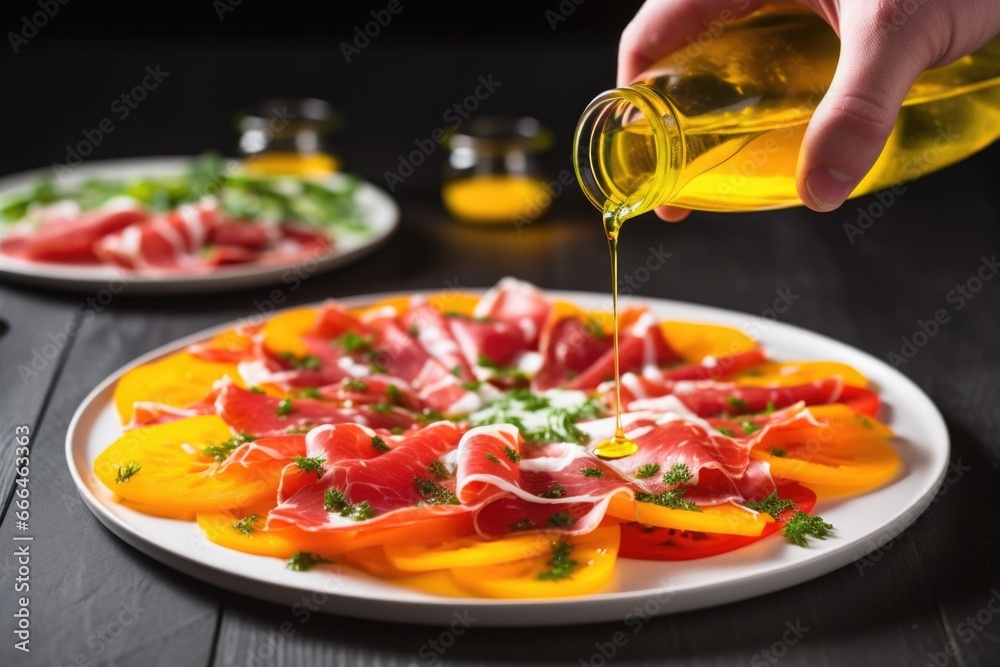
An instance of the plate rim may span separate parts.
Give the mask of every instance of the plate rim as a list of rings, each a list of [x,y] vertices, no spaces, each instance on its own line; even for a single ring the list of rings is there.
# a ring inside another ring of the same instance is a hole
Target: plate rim
[[[780,338],[782,331],[836,345],[896,376],[894,380],[925,404],[918,407],[939,431],[918,443],[938,453],[942,461],[920,495],[900,507],[882,524],[850,539],[849,543],[832,547],[802,561],[784,565],[775,562],[751,578],[742,574],[738,581],[699,583],[664,588],[600,593],[568,598],[504,600],[488,598],[435,596],[419,600],[396,601],[386,597],[363,596],[350,593],[327,595],[350,605],[348,609],[325,606],[318,611],[360,618],[439,627],[453,621],[452,610],[461,607],[490,616],[477,623],[485,627],[513,627],[529,625],[561,625],[621,619],[625,611],[665,589],[670,596],[695,590],[704,591],[707,602],[661,608],[653,617],[732,603],[798,585],[837,570],[883,547],[873,538],[888,533],[894,538],[904,531],[930,506],[950,470],[951,438],[943,415],[927,394],[905,374],[870,353],[826,335],[792,324],[771,320]],[[122,366],[98,383],[75,410],[66,434],[65,458],[77,490],[90,510],[107,529],[134,548],[181,573],[245,596],[248,584],[256,589],[248,597],[289,605],[314,590],[306,586],[266,581],[226,570],[198,560],[196,556],[169,549],[149,539],[105,507],[101,499],[92,493],[77,467],[74,445],[80,425],[92,410],[99,415],[101,395],[112,390],[115,382],[127,371],[231,328],[242,320],[233,320],[186,335],[150,350]],[[760,317],[743,311],[669,299],[631,296],[628,303],[647,303],[654,308],[680,307],[704,317],[706,323],[734,325],[724,320]],[[394,297],[439,294],[442,290],[397,290],[330,299],[354,309]],[[610,297],[602,292],[539,289],[550,298],[597,300]],[[511,610],[542,609],[542,614],[519,620],[510,618]],[[321,306],[327,300],[286,307],[268,314],[270,318],[288,310]],[[591,605],[599,605],[615,613],[580,613]],[[461,293],[481,294],[490,288],[462,288]],[[761,335],[757,343],[766,349],[769,336]],[[728,586],[740,586],[738,595],[723,590]],[[274,561],[271,557],[242,554],[255,559]],[[370,578],[362,572],[350,570],[350,574]]]
[[[384,218],[363,233],[340,240],[329,251],[308,260],[270,265],[251,264],[222,267],[206,274],[186,275],[134,275],[117,267],[62,264],[54,262],[28,262],[0,254],[0,278],[14,282],[81,293],[106,288],[114,281],[128,280],[122,290],[132,295],[171,295],[195,292],[204,293],[243,289],[279,283],[282,274],[316,263],[310,274],[315,275],[346,265],[374,251],[386,243],[398,229],[401,216],[400,204],[387,192],[372,182],[359,178],[358,196],[373,199]],[[178,172],[198,158],[198,155],[121,158],[87,161],[75,168],[72,180],[81,180],[102,173],[133,169],[137,172]],[[51,172],[47,166],[0,176],[0,196],[27,186]],[[337,172],[328,178],[336,180],[346,178],[347,174]]]

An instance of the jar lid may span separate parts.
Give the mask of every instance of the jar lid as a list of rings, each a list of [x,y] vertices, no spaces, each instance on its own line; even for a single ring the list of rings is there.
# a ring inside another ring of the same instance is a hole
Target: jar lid
[[[478,116],[469,119],[447,136],[447,146],[452,149],[470,148],[479,153],[496,154],[503,154],[515,151],[534,153],[543,151],[550,147],[553,139],[551,132],[536,119],[531,117],[523,117]]]

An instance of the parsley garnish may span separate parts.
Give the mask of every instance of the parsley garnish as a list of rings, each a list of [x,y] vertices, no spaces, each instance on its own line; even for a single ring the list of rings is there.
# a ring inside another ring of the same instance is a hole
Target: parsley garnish
[[[536,528],[536,524],[532,521],[527,519],[522,519],[517,521],[510,524],[508,528],[512,531],[517,531],[528,530]]]
[[[371,438],[371,442],[374,449],[380,453],[386,453],[392,450],[381,437],[376,435]]]
[[[559,512],[551,515],[548,520],[548,525],[554,527],[569,527],[576,523],[576,519],[567,512]]]
[[[506,456],[511,462],[516,464],[520,461],[521,457],[517,451],[509,445],[505,447],[504,452]]]
[[[819,539],[826,539],[833,527],[832,525],[823,521],[821,517],[812,517],[805,512],[799,511],[788,520],[783,530],[783,536],[793,543],[799,546],[807,546],[807,537],[813,537]]]
[[[317,357],[313,355],[298,356],[291,352],[280,352],[278,356],[294,368],[299,369],[316,370],[321,368],[321,363]]]
[[[266,395],[266,392],[258,386],[254,386],[250,387],[249,391],[253,393],[262,395]]]
[[[473,381],[469,382],[463,382],[460,386],[467,391],[473,392],[478,390],[482,385],[482,381]]]
[[[565,488],[559,483],[554,481],[549,488],[540,494],[541,497],[551,499],[563,497],[565,494]]]
[[[775,405],[773,401],[769,400],[766,403],[765,410],[762,412],[765,414],[772,414],[775,410]]]
[[[427,505],[458,505],[460,503],[455,494],[438,483],[432,480],[414,477],[414,482],[418,491],[423,498],[420,504]]]
[[[326,459],[321,457],[308,457],[297,455],[294,460],[295,463],[298,467],[300,473],[315,472],[317,477],[321,477],[324,471],[324,466]]]
[[[679,509],[691,511],[701,511],[694,503],[683,499],[686,489],[680,488],[661,492],[658,494],[653,494],[641,492],[635,494],[636,501],[648,503],[673,509]]]
[[[498,464],[500,463],[499,459],[494,455],[493,454],[489,452],[485,454],[486,461],[487,460],[493,463]]]
[[[275,409],[276,414],[280,417],[286,417],[294,411],[294,408],[291,399],[285,398],[280,401]]]
[[[405,433],[405,429],[402,427],[397,426],[390,428],[390,434],[395,435],[401,435]]]
[[[386,395],[390,402],[397,405],[403,404],[404,398],[403,393],[395,384],[389,384],[386,389]]]
[[[351,353],[367,351],[374,342],[374,337],[365,337],[349,330],[337,338],[336,344],[349,354]]]
[[[634,473],[637,478],[642,479],[651,477],[659,473],[660,469],[659,464],[653,463],[648,463],[639,467]]]
[[[769,447],[768,452],[772,457],[783,458],[787,457],[787,451],[772,445]]]
[[[298,391],[297,394],[298,397],[316,399],[321,399],[322,397],[318,390],[318,388],[314,387],[308,387]]]
[[[374,512],[367,500],[360,503],[354,504],[348,501],[343,491],[333,488],[328,488],[324,494],[324,509],[328,512],[334,512],[345,518],[355,521],[361,521],[370,519],[374,516]]]
[[[120,482],[128,482],[134,474],[140,471],[142,466],[135,462],[128,462],[125,466],[118,469],[115,481],[116,484]]]
[[[746,435],[750,435],[762,428],[761,426],[754,423],[750,421],[743,421],[741,425]]]
[[[723,435],[731,438],[734,437],[734,432],[730,429],[725,427],[721,427],[717,429]]]
[[[543,580],[559,580],[569,578],[572,571],[578,566],[578,562],[569,558],[574,547],[565,540],[552,542],[552,556],[548,562],[550,569],[542,572],[538,575],[538,579]]]
[[[368,406],[373,411],[380,414],[384,414],[392,411],[394,406],[384,403],[375,403]]]
[[[368,384],[360,379],[355,378],[345,379],[343,386],[345,390],[356,393],[363,393],[368,391]]]
[[[233,523],[232,527],[239,532],[248,536],[255,530],[255,523],[259,517],[260,518],[258,514],[251,514]]]
[[[745,400],[735,396],[730,396],[725,399],[727,404],[733,408],[740,411],[742,413],[748,412],[748,405]]]
[[[579,470],[584,476],[598,478],[603,477],[604,473],[602,470],[595,468],[588,468],[590,467]]]
[[[308,552],[298,552],[289,558],[286,564],[286,569],[300,572],[309,570],[321,563],[328,563],[332,562],[318,555]]]
[[[786,510],[795,506],[795,502],[791,500],[780,498],[776,491],[772,491],[767,497],[762,500],[756,501],[748,501],[744,503],[745,506],[754,511],[768,514],[777,519],[780,514]]]
[[[485,355],[480,355],[477,360],[477,365],[483,368],[493,371],[493,377],[498,378],[509,378],[520,381],[528,380],[527,375],[522,371],[515,367],[505,367],[501,366]]]
[[[444,464],[444,463],[439,460],[435,460],[428,465],[428,470],[436,479],[446,479],[452,477]]]
[[[484,408],[472,414],[469,418],[474,426],[493,424],[510,424],[517,427],[525,441],[531,444],[541,444],[553,442],[562,442],[582,444],[589,442],[590,437],[576,425],[577,421],[600,416],[604,410],[598,399],[592,398],[570,408],[553,408],[550,398],[535,394],[527,390],[510,390]],[[520,417],[527,412],[543,412],[546,417],[543,425],[529,429]]]
[[[686,464],[682,463],[677,463],[672,466],[663,476],[662,480],[664,485],[674,486],[688,482],[694,476]]]
[[[589,318],[584,327],[585,331],[594,338],[601,339],[605,338],[606,335],[600,322],[594,318]]]
[[[216,445],[210,445],[204,448],[203,454],[211,457],[219,462],[226,460],[232,453],[236,449],[244,443],[251,442],[256,438],[246,433],[240,433],[240,434]]]

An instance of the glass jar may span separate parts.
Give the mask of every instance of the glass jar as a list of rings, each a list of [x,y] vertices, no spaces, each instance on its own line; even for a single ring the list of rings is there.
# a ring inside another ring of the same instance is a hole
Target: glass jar
[[[831,82],[838,61],[840,42],[830,25],[808,9],[767,9],[726,27],[710,41],[689,45],[655,64],[633,84],[605,92],[586,107],[574,137],[574,163],[580,185],[593,204],[619,221],[666,204],[692,209],[720,211],[761,210],[801,205],[796,188],[796,161],[808,122]],[[921,176],[971,155],[1000,137],[1000,37],[975,52],[943,67],[925,72],[910,90],[893,131],[876,165],[850,196],[858,196]]]
[[[271,174],[322,177],[340,169],[340,162],[331,149],[327,136],[340,127],[340,117],[330,104],[320,99],[306,98],[276,98],[262,101],[238,116],[237,126],[240,133],[238,151],[243,156],[248,171]]]
[[[471,118],[446,139],[446,145],[450,151],[445,169],[442,196],[446,208],[455,219],[469,224],[513,224],[518,230],[543,216],[551,204],[551,197],[537,155],[551,146],[552,135],[537,119],[527,117],[517,118],[484,117]]]

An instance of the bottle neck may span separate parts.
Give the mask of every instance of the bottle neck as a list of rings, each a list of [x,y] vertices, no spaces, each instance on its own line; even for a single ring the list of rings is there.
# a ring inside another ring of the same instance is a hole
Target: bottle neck
[[[633,84],[602,93],[587,106],[577,126],[574,141],[574,164],[578,181],[589,200],[601,210],[621,209],[620,219],[632,217],[651,210],[667,202],[672,198],[685,162],[685,148],[677,111],[667,98],[645,84]]]

